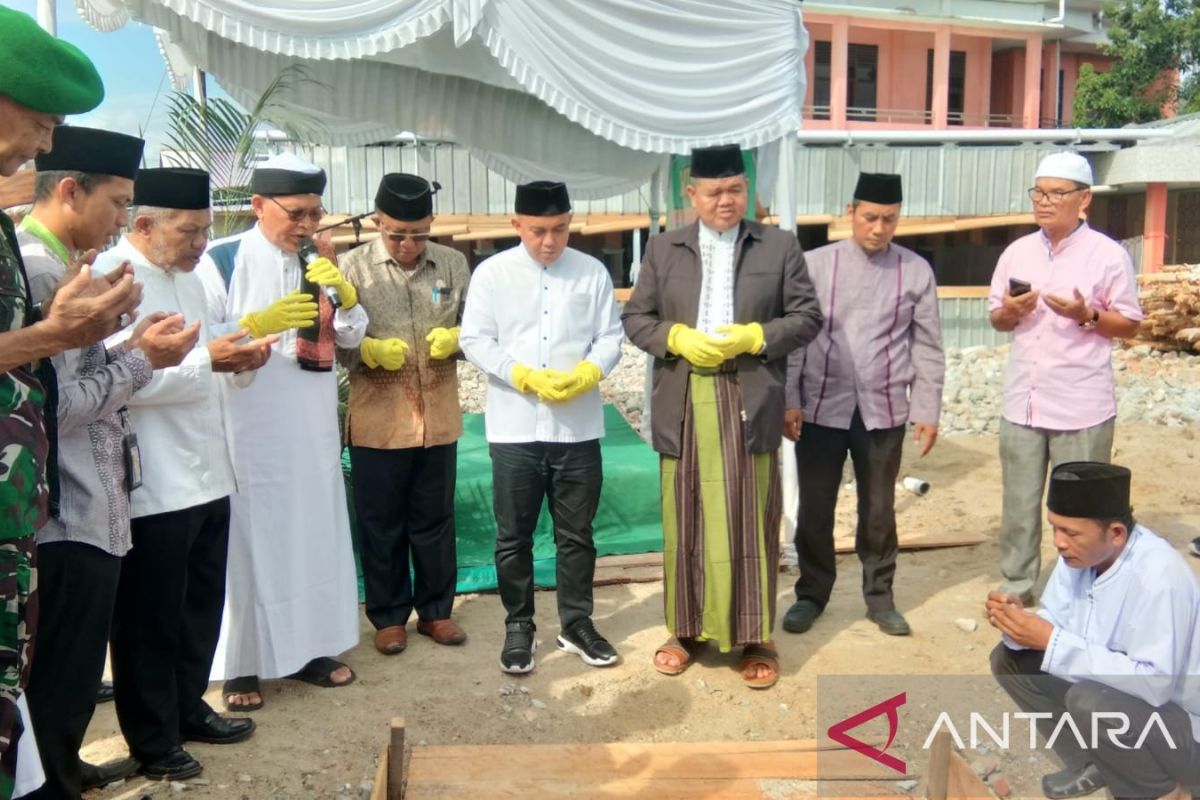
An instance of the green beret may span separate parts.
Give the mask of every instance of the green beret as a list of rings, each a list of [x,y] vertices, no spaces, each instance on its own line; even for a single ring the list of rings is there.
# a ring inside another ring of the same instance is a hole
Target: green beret
[[[0,59],[0,92],[20,105],[35,111],[55,115],[80,114],[94,109],[104,98],[103,82],[91,60],[75,46],[46,32],[28,15],[0,5],[0,51],[6,55]]]

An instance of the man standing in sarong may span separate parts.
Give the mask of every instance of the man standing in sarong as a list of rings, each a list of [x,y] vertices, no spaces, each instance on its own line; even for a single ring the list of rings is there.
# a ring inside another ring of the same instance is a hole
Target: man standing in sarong
[[[627,336],[653,357],[652,446],[661,454],[666,624],[671,636],[655,654],[654,668],[670,676],[684,672],[697,648],[712,639],[723,653],[742,646],[741,676],[748,687],[766,689],[778,680],[778,657],[770,636],[774,625],[781,503],[778,456],[783,421],[786,356],[810,341],[820,329],[822,317],[796,236],[744,218],[750,197],[740,148],[730,145],[693,150],[689,195],[699,221],[650,239],[635,290],[622,315]]]

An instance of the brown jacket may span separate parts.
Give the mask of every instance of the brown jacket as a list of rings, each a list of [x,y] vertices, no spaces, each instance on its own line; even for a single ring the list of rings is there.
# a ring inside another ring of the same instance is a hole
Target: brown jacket
[[[359,300],[370,317],[366,335],[377,338],[401,338],[410,348],[401,370],[370,369],[362,362],[359,349],[338,349],[338,361],[349,370],[350,390],[345,429],[347,443],[381,450],[440,446],[454,442],[462,435],[462,417],[458,402],[457,359],[432,360],[426,336],[433,327],[459,326],[470,275],[465,257],[456,250],[429,241],[415,271],[407,275],[389,255],[381,238],[353,250],[340,261],[345,278],[358,289]]]
[[[759,322],[763,328],[765,344],[762,354],[738,356],[736,363],[745,411],[744,433],[750,453],[775,451],[781,442],[785,394],[786,357],[793,350],[809,343],[820,330],[823,319],[800,245],[793,234],[750,221],[742,223],[735,251],[734,316],[736,323]],[[653,449],[665,455],[679,458],[690,364],[665,349],[669,330],[675,323],[696,326],[702,279],[698,222],[687,226],[650,238],[634,291],[622,314],[626,334],[635,345],[654,356],[651,414]]]

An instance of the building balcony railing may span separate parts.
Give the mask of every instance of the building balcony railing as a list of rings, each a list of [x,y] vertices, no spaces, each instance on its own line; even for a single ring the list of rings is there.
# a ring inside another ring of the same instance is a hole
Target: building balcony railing
[[[924,127],[933,125],[933,112],[922,109],[894,109],[863,107],[847,107],[846,112],[847,123],[872,123],[891,127],[902,126]],[[948,125],[979,128],[984,127],[1020,127],[1020,116],[1012,114],[949,112],[947,116]],[[832,119],[831,107],[827,105],[808,105],[803,108],[804,119],[818,121],[827,121]]]

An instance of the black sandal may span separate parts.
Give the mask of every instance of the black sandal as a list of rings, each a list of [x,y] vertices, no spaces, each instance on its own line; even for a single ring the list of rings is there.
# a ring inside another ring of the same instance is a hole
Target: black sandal
[[[232,712],[248,712],[257,710],[263,707],[261,687],[257,676],[243,676],[225,681],[223,685],[223,696],[226,709]],[[243,695],[253,693],[259,694],[260,699],[257,703],[243,704],[231,704],[228,699],[233,695]]]
[[[286,678],[302,681],[322,688],[337,688],[351,685],[356,679],[356,675],[351,669],[351,675],[349,679],[343,682],[335,682],[329,677],[333,672],[348,665],[328,657],[319,657],[310,661],[299,671]]]

